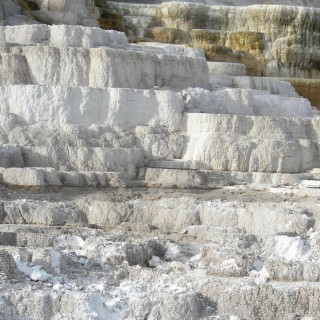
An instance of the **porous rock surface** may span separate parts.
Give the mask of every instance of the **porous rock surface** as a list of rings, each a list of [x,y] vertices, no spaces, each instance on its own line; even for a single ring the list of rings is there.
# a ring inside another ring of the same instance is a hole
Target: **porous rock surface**
[[[93,1],[29,1],[41,7],[33,13],[67,20],[88,26],[29,24],[35,17],[20,18],[20,7],[7,0],[5,10],[5,24],[0,29],[0,319],[20,320],[51,319],[122,319],[175,320],[179,319],[266,320],[320,319],[320,270],[319,266],[320,220],[320,117],[308,100],[300,96],[289,82],[272,77],[251,77],[246,65],[238,62],[206,61],[202,50],[175,44],[148,43],[130,44],[124,33],[104,30],[92,25],[96,13]]]

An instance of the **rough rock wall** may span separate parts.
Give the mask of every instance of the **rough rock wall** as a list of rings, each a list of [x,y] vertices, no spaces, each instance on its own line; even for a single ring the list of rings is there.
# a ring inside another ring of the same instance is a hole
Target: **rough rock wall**
[[[246,64],[249,75],[257,75],[305,78],[318,78],[320,74],[319,67],[319,57],[320,9],[288,6],[271,5],[258,5],[246,7],[218,6],[218,7],[184,3],[164,3],[160,5],[154,5],[120,4],[109,2],[109,11],[123,16],[125,30],[133,42],[143,38],[147,41],[151,39],[161,42],[183,44],[204,49],[208,60],[216,61],[239,62]]]

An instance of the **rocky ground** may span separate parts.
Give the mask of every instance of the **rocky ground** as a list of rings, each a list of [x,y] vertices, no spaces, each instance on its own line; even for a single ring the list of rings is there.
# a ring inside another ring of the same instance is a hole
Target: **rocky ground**
[[[319,240],[318,223],[320,194],[316,190],[307,197],[301,190],[274,188],[270,190],[228,187],[217,190],[190,190],[83,188],[67,188],[28,190],[2,187],[1,198],[2,220],[9,223],[1,225],[0,240],[1,244],[0,267],[2,281],[1,290],[1,315],[3,319],[269,319],[317,319],[319,312]],[[98,227],[103,219],[105,227]],[[53,222],[50,217],[61,218]]]

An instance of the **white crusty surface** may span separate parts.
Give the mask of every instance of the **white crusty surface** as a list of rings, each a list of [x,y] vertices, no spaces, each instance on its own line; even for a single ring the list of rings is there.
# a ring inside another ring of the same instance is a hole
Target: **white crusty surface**
[[[123,50],[105,47],[86,49],[88,48],[60,48],[44,46],[11,47],[11,53],[0,54],[5,60],[8,56],[10,63],[3,62],[2,83],[8,83],[7,79],[11,73],[16,74],[16,83],[27,83],[45,85],[82,86],[99,87],[115,87],[145,89],[156,86],[163,87],[170,87],[180,89],[190,87],[198,87],[209,88],[208,68],[205,60],[171,55],[157,54],[128,50]]]
[[[2,112],[9,112],[20,116],[30,124],[35,124],[40,122],[44,122],[48,124],[62,124],[97,125],[120,126],[128,128],[133,128],[137,126],[162,127],[166,127],[168,131],[174,131],[178,130],[184,104],[183,100],[180,94],[169,90],[143,90],[111,88],[106,89],[83,87],[75,87],[19,85],[15,86],[0,86]]]
[[[127,47],[129,44],[124,33],[111,30],[103,30],[99,28],[93,28],[80,26],[60,25],[54,25],[50,26],[48,25],[40,24],[38,25],[20,25],[1,27],[0,30],[0,36],[1,42],[7,42],[8,44],[33,45],[45,45],[55,47],[81,47],[92,48],[102,46],[113,47]]]
[[[216,62],[210,62],[212,61],[208,62],[209,74],[212,75],[221,75],[221,74],[233,76],[246,76],[246,67],[244,64],[236,63]]]
[[[265,90],[257,90],[234,88],[219,88],[211,92],[210,91],[197,88],[195,89],[189,89],[184,91],[184,95],[188,112],[226,114],[249,115],[280,117],[312,117],[315,113],[309,101],[301,97],[287,97],[279,95],[274,95],[270,94]]]
[[[157,52],[141,50],[129,45],[124,33],[93,28],[77,26],[55,25],[51,26],[43,25],[19,25],[21,26],[0,27],[0,64],[1,68],[0,83],[21,84],[57,85],[72,86],[107,87],[118,87],[144,89],[157,87],[168,87],[180,89],[190,87],[198,87],[209,88],[209,81],[208,68],[203,55],[199,55],[196,50],[179,48]]]
[[[271,320],[318,320],[320,312],[320,244],[320,190],[320,117],[307,100],[300,97],[289,83],[273,78],[248,77],[242,64],[228,63],[206,63],[204,52],[186,46],[154,43],[130,45],[123,33],[90,27],[59,25],[55,23],[96,25],[97,13],[94,1],[74,0],[35,1],[41,9],[32,13],[37,19],[54,25],[26,25],[0,27],[0,319],[21,320],[51,319],[56,320],[179,320],[247,320],[252,319]],[[239,22],[231,27],[236,29],[246,18],[250,29],[256,26],[248,12],[266,13],[265,18],[286,23],[290,17],[276,15],[288,9],[260,7],[249,8],[215,7]],[[143,14],[138,32],[152,20],[157,9],[154,5],[142,6],[117,3],[129,17],[124,23],[139,21],[139,12]],[[11,5],[10,14],[0,6],[2,24],[25,23],[30,20],[13,11],[12,1],[5,0]],[[286,52],[280,48],[285,41],[278,41],[275,52],[283,58]],[[274,33],[285,32],[275,24]],[[188,16],[194,24],[198,16]],[[101,1],[100,6],[113,5]],[[303,14],[303,8],[293,9]]]

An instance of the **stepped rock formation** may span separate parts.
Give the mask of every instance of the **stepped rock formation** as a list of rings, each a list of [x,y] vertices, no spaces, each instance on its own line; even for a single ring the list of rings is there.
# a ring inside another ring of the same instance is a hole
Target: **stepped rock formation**
[[[294,1],[271,2],[265,1],[243,1],[239,4],[231,1],[208,1],[204,3],[170,2],[159,3],[151,1],[147,4],[105,2],[105,15],[115,15],[122,23],[118,30],[125,31],[130,41],[135,42],[150,42],[154,41],[204,49],[207,60],[218,62],[242,63],[246,65],[248,75],[291,78],[298,91],[313,102],[315,106],[319,107],[319,103],[308,89],[308,85],[303,82],[297,83],[296,78],[319,79],[319,59],[320,11],[318,2]],[[320,84],[316,83],[315,91],[319,89]]]
[[[318,66],[320,13],[319,9],[307,7],[299,7],[272,5],[255,5],[247,7],[208,6],[204,5],[187,3],[165,3],[157,5],[120,4],[110,2],[109,7],[111,11],[123,16],[125,27],[129,36],[155,40],[161,42],[184,44],[204,49],[208,60],[234,62],[242,62],[246,64],[250,75],[283,76],[290,77],[319,78]]]
[[[208,8],[202,5],[180,4],[144,5],[90,1],[22,1],[4,0],[0,9],[0,160],[0,319],[19,320],[52,319],[122,319],[175,320],[179,319],[266,320],[320,319],[320,205],[320,119],[317,109],[317,51],[318,9],[270,6]],[[296,45],[300,48],[295,55],[285,57],[292,26],[301,29]],[[147,31],[159,40],[169,37],[172,41],[137,43],[128,42]],[[214,38],[221,41],[220,48],[208,61],[207,41]],[[277,72],[271,68],[276,60],[271,47],[278,48],[285,60]],[[225,14],[226,20],[202,20],[203,9],[208,16]],[[238,55],[228,47],[231,43],[238,46],[245,61],[231,58]],[[215,31],[210,25],[204,30],[193,23],[220,23]],[[127,34],[113,30],[104,30],[97,25],[107,28],[122,27]],[[313,100],[299,96],[308,89]],[[304,79],[306,70],[316,79]],[[273,77],[261,77],[267,69]],[[295,66],[290,65],[292,59],[299,59]]]

